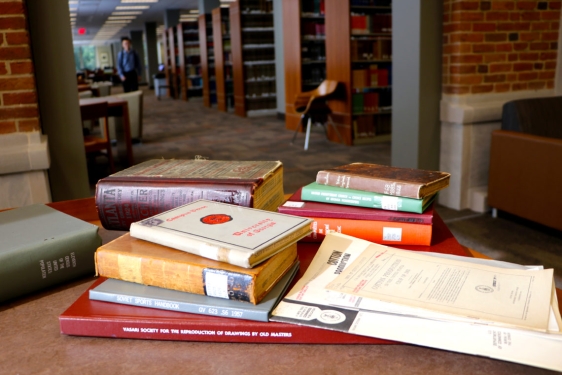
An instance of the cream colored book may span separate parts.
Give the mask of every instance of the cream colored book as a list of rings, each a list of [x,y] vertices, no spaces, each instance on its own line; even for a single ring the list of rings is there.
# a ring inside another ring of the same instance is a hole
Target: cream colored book
[[[199,200],[132,224],[130,230],[130,236],[165,246],[246,268],[251,268],[294,243],[311,232],[310,227],[311,219],[276,213],[204,200]]]

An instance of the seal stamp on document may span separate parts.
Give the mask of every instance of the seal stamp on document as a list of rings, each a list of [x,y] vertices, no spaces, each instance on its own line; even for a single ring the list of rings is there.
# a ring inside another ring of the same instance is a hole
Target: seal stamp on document
[[[494,291],[493,288],[490,287],[485,285],[479,285],[475,287],[476,290],[482,293],[492,293]]]
[[[326,324],[338,324],[344,321],[345,321],[346,317],[344,314],[335,310],[323,310],[317,319],[322,322]]]

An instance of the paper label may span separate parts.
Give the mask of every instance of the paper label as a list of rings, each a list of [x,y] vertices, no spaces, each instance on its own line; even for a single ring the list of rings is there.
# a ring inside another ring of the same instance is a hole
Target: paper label
[[[401,240],[402,232],[402,228],[383,227],[383,241],[395,241],[400,242]]]
[[[382,209],[387,210],[392,210],[397,211],[398,209],[398,197],[390,196],[383,196],[381,199],[381,203]]]
[[[225,274],[209,272],[205,272],[205,287],[207,296],[229,299],[228,286],[228,276]]]
[[[288,201],[284,204],[282,205],[285,207],[289,207],[300,208],[304,206],[305,204],[305,202],[298,202]]]

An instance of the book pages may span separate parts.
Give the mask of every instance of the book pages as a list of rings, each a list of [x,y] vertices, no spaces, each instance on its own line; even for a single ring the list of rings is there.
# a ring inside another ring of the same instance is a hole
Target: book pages
[[[325,288],[370,299],[395,303],[443,313],[459,315],[468,318],[489,320],[508,326],[547,331],[552,295],[553,270],[521,270],[501,268],[449,259],[432,257],[420,253],[403,251],[374,244],[368,247],[351,265]]]

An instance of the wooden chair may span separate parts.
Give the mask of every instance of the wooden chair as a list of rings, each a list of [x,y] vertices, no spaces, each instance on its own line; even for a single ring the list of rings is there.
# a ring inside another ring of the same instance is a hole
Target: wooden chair
[[[328,131],[326,126],[326,122],[333,128],[342,143],[344,142],[337,128],[333,123],[331,115],[331,110],[326,103],[327,100],[335,96],[338,86],[338,81],[324,80],[316,89],[298,94],[295,98],[294,105],[296,112],[301,114],[301,118],[293,136],[291,143],[293,145],[298,133],[306,122],[306,132],[304,148],[307,151],[309,142],[312,124],[319,124],[323,127],[327,137]]]
[[[112,155],[111,142],[109,138],[108,106],[108,102],[102,101],[103,102],[89,104],[80,106],[82,124],[86,121],[94,121],[103,118],[104,129],[103,134],[99,137],[90,134],[84,135],[84,142],[86,154],[88,154],[105,150],[108,158],[111,174],[115,173],[114,163]]]

